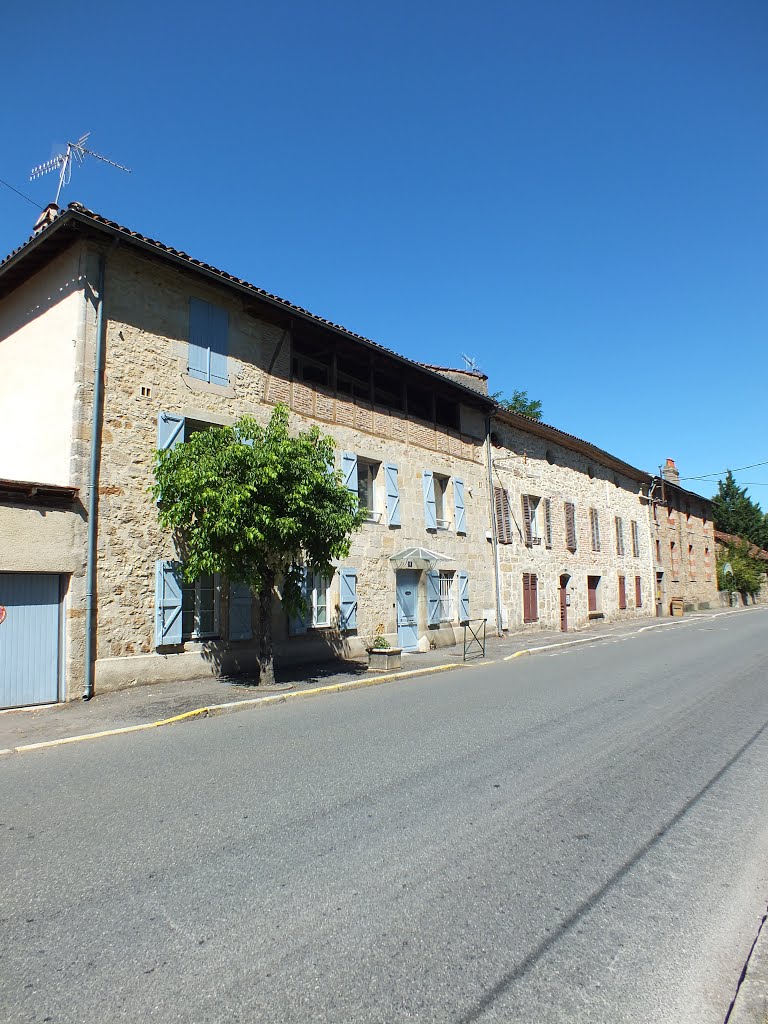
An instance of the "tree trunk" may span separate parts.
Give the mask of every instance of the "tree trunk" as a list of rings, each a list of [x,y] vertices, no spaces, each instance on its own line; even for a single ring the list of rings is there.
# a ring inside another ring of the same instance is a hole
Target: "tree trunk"
[[[264,686],[273,685],[275,681],[274,666],[272,624],[272,601],[274,582],[274,574],[263,576],[258,596],[259,600],[259,622],[260,666],[259,685]]]

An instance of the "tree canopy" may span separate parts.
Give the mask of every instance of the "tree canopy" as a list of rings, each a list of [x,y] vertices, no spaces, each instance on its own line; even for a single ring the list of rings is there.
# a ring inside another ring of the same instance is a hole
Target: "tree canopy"
[[[749,551],[750,547],[749,543],[739,542],[718,549],[717,558],[717,577],[718,589],[732,593],[755,595],[766,581],[766,563],[750,556]],[[726,567],[730,568],[730,572],[725,572]]]
[[[311,570],[331,579],[334,573],[333,561],[348,556],[352,533],[364,519],[357,496],[341,485],[339,472],[334,472],[334,441],[314,427],[292,436],[288,430],[288,409],[277,405],[267,426],[245,416],[232,427],[213,427],[193,433],[186,442],[156,454],[154,495],[159,501],[159,523],[173,532],[185,581],[191,582],[208,573],[221,573],[231,581],[246,584],[259,595],[260,665],[262,682],[273,679],[271,605],[274,586],[280,584],[284,607],[291,614],[304,609],[304,573]]]
[[[747,539],[759,547],[768,548],[768,517],[762,511],[761,507],[748,496],[746,487],[739,487],[729,469],[724,480],[718,481],[718,492],[712,501],[714,525],[718,530]]]
[[[538,421],[542,419],[542,404],[540,400],[533,400],[528,398],[528,391],[515,389],[511,397],[507,397],[500,391],[489,396],[502,408],[509,411],[518,413]]]

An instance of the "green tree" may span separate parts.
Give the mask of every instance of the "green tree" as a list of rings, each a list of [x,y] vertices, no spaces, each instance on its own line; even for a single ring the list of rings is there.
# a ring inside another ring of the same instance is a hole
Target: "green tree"
[[[755,595],[766,581],[766,563],[754,558],[749,555],[750,546],[749,542],[741,542],[719,548],[716,559],[718,589],[732,593],[740,593],[744,595]],[[730,572],[723,571],[730,566]]]
[[[729,469],[724,480],[718,481],[718,492],[712,501],[714,525],[718,530],[744,538],[761,547],[765,547],[768,542],[767,518],[759,506],[748,497],[746,487],[739,487]]]
[[[335,571],[331,563],[349,554],[352,533],[364,520],[357,496],[341,485],[339,472],[333,472],[335,442],[315,427],[292,436],[288,432],[288,408],[277,405],[266,428],[250,417],[242,417],[233,427],[215,427],[194,433],[186,442],[156,454],[154,495],[159,501],[160,525],[173,531],[185,581],[192,582],[204,574],[221,573],[231,581],[247,584],[258,596],[260,683],[267,684],[274,680],[271,608],[274,590],[279,585],[284,607],[291,614],[305,609],[303,586],[304,572],[316,572],[330,579]]]
[[[497,405],[505,410],[521,414],[535,420],[540,421],[542,417],[542,404],[540,400],[529,400],[527,390],[519,390],[515,389],[510,397],[505,397],[501,391],[494,393],[490,397],[497,402]]]

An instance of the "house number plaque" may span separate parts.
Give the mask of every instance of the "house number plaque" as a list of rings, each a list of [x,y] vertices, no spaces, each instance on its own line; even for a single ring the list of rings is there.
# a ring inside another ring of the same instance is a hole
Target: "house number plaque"
[[[6,609],[5,607],[0,605],[0,623],[1,625],[4,621],[6,617]]]

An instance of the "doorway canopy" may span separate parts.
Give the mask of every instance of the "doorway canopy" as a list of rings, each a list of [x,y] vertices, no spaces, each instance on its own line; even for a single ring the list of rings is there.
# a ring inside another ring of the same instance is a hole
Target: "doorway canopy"
[[[392,555],[389,559],[396,569],[434,569],[437,564],[455,561],[452,557],[421,547],[411,547]]]

